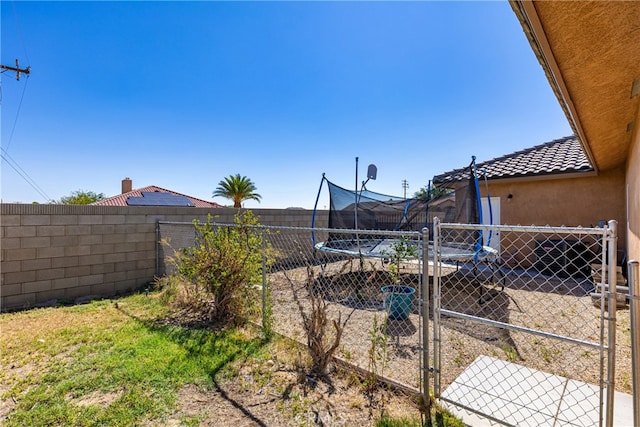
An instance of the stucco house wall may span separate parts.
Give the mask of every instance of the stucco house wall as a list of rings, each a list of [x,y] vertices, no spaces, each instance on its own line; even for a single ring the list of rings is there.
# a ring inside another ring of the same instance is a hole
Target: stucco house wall
[[[544,179],[504,179],[489,181],[489,192],[492,198],[500,198],[500,225],[590,227],[596,227],[600,221],[618,220],[618,248],[625,251],[627,246],[625,192],[625,170],[617,169],[612,171],[583,177]],[[527,245],[512,236],[500,239],[500,252],[503,260],[513,259],[520,267],[533,267],[536,260],[535,251],[535,240],[530,240]],[[486,185],[480,185],[482,198],[486,197]]]
[[[489,191],[492,197],[500,197],[501,224],[512,225],[520,225],[581,226],[586,227],[597,226],[600,220],[617,220],[619,225],[618,230],[618,248],[625,248],[627,239],[626,233],[625,178],[624,170],[620,168],[609,172],[603,172],[596,176],[572,178],[529,180],[521,179],[509,181],[505,180],[489,181]],[[482,184],[481,189],[482,196],[486,198],[486,190]],[[512,197],[508,198],[509,193]]]

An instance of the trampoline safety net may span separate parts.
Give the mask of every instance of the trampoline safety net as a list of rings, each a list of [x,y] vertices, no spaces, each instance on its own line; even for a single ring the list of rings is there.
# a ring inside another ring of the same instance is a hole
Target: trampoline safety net
[[[345,189],[331,182],[323,175],[321,186],[326,182],[329,190],[330,204],[328,228],[332,229],[373,231],[377,230],[392,231],[418,232],[427,226],[431,237],[433,233],[433,220],[437,217],[441,222],[450,223],[477,224],[481,223],[481,213],[478,182],[475,171],[475,164],[470,164],[470,179],[466,182],[459,182],[456,188],[428,187],[425,199],[397,197],[374,192],[364,188],[359,191]],[[341,233],[330,233],[326,241],[320,243],[320,249],[348,253],[350,252],[375,256],[375,249],[385,237],[367,233],[368,239],[364,240],[355,234],[351,236]],[[472,248],[482,241],[480,231],[463,230],[456,238],[456,244]]]

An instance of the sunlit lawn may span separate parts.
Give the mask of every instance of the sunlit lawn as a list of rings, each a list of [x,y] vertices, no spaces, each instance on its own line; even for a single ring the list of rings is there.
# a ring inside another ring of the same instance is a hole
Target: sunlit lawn
[[[187,383],[210,387],[216,376],[234,359],[249,356],[259,357],[265,346],[253,333],[237,329],[214,333],[205,329],[192,329],[160,322],[167,310],[155,296],[136,295],[116,301],[104,301],[78,306],[38,309],[12,314],[3,314],[1,318],[0,367],[0,391],[5,410],[12,409],[4,423],[8,426],[45,425],[130,425],[142,422],[160,422],[175,406],[176,392]],[[197,423],[197,419],[183,419],[184,424]]]

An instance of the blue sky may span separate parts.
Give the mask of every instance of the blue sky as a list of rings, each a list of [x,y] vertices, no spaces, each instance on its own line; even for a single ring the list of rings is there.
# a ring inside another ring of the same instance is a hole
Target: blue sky
[[[425,186],[434,175],[468,164],[473,154],[481,161],[572,134],[570,128],[508,2],[304,2],[14,2],[2,1],[1,58],[3,65],[32,66],[30,76],[17,81],[13,72],[2,73],[2,146],[1,197],[4,202],[46,202],[82,189],[112,196],[120,193],[122,178],[131,177],[134,188],[155,185],[222,204],[231,202],[211,195],[221,178],[238,173],[253,179],[263,202],[246,201],[245,208],[313,207],[323,171],[332,182],[348,188],[355,186],[355,157],[359,157],[359,178],[364,180],[368,164],[376,163],[379,176],[366,187],[381,193],[402,195],[402,180],[409,181],[408,195]],[[328,194],[324,190],[319,207],[328,206]]]

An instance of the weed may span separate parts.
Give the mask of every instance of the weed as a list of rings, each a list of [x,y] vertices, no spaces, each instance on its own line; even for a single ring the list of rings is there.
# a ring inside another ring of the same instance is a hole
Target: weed
[[[502,344],[501,347],[504,352],[506,356],[508,361],[513,362],[520,360],[520,359],[519,355],[517,351],[514,347],[507,344]]]
[[[307,343],[307,349],[311,358],[311,374],[323,376],[329,375],[329,364],[340,345],[343,332],[350,318],[356,309],[354,307],[343,322],[341,312],[336,319],[329,319],[327,301],[320,295],[313,292],[314,284],[316,280],[314,270],[308,264],[307,269],[307,280],[304,288],[310,301],[310,308],[306,310],[300,298],[299,291],[296,287],[294,282],[285,271],[285,276],[291,286],[294,300],[298,307],[302,320]],[[330,338],[328,328],[330,324],[334,327],[334,334]]]
[[[622,374],[620,380],[621,386],[625,388],[630,390],[632,387],[631,381],[631,377],[629,373],[626,372]]]
[[[350,401],[349,406],[350,408],[359,409],[364,409],[366,402],[362,397],[358,395],[358,396],[355,397]]]
[[[345,360],[347,361],[351,361],[352,359],[352,355],[351,351],[348,350],[343,348],[343,350],[342,352]]]
[[[381,323],[379,323],[378,317],[374,315],[372,327],[368,333],[370,340],[370,346],[368,352],[368,366],[369,378],[366,379],[366,385],[370,392],[377,384],[378,377],[384,375],[384,371],[390,360],[389,349],[388,351],[389,338],[385,331],[386,327],[386,320]]]
[[[538,349],[539,354],[541,355],[544,361],[548,364],[549,364],[553,362],[554,358],[560,354],[559,350],[556,350],[550,349],[545,346],[540,346]]]
[[[420,427],[424,426],[443,427],[466,427],[465,423],[440,407],[434,404],[436,409],[432,416],[423,423],[421,419],[415,418],[405,418],[407,417],[395,418],[383,417],[376,421],[375,427]]]
[[[375,426],[378,427],[421,427],[422,425],[421,420],[413,418],[393,418],[383,417],[376,422]]]
[[[460,351],[457,356],[453,359],[453,361],[458,367],[463,366],[464,362],[464,357],[462,353]]]

